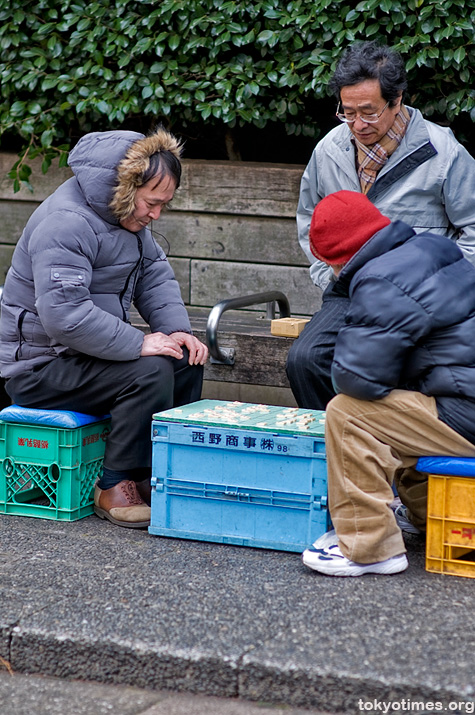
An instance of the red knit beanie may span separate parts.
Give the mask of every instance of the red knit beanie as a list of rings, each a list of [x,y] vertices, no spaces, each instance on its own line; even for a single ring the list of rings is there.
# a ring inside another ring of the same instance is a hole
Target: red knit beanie
[[[390,219],[383,215],[379,211],[364,194],[357,192],[342,190],[324,197],[315,207],[311,222],[309,234],[310,248],[313,254],[319,259],[330,265],[346,264],[358,250],[378,231],[390,224]]]

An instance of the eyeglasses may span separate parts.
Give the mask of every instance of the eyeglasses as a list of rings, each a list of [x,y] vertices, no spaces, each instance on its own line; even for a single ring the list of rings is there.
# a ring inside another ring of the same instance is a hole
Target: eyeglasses
[[[358,116],[362,122],[372,124],[377,122],[380,118],[389,105],[389,100],[379,114],[372,113],[370,114],[358,113],[350,111],[351,112],[341,113],[339,111],[341,102],[339,102],[337,108],[336,115],[340,121],[350,124],[355,122]]]

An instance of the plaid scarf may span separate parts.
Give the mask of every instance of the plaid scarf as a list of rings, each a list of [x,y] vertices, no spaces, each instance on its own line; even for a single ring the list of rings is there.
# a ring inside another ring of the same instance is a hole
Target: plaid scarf
[[[357,150],[357,171],[360,183],[362,193],[367,194],[369,190],[374,183],[378,173],[388,160],[392,153],[398,148],[405,134],[410,118],[408,111],[405,106],[401,104],[400,111],[396,116],[393,124],[380,141],[370,146],[363,145],[355,137],[354,140]]]

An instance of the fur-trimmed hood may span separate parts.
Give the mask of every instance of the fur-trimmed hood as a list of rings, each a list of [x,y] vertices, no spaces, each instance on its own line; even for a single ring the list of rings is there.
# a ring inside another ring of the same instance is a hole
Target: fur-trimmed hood
[[[170,151],[179,159],[181,152],[181,146],[178,140],[165,130],[161,129],[147,137],[137,132],[125,131],[92,132],[81,138],[69,155],[69,164],[89,205],[103,218],[112,224],[117,224],[131,214],[135,206],[135,196],[137,188],[141,185],[144,172],[148,169],[150,157],[160,151]]]
[[[153,134],[136,141],[128,150],[125,157],[120,163],[118,167],[117,181],[110,207],[119,220],[127,218],[135,209],[135,196],[137,188],[142,185],[142,177],[149,167],[150,157],[159,152],[169,152],[179,159],[181,154],[181,145],[175,137],[165,130],[160,129]]]

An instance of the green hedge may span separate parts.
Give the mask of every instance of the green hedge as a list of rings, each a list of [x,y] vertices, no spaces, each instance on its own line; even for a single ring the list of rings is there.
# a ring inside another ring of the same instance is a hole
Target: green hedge
[[[320,130],[315,120],[317,103],[327,96],[327,82],[343,49],[356,39],[380,39],[398,48],[405,58],[410,80],[410,103],[437,121],[452,123],[461,117],[475,121],[475,92],[473,88],[475,0],[363,0],[357,4],[343,0],[265,0],[256,3],[249,0],[44,0],[0,0],[0,75],[3,92],[0,107],[1,148],[17,147],[22,158],[12,173],[16,188],[29,177],[28,159],[37,154],[43,155],[45,172],[55,154],[65,163],[69,146],[85,131],[122,127],[133,122],[149,128],[160,120],[173,130],[197,124],[232,130],[249,124],[261,129],[275,122],[285,126],[286,134],[317,137]]]

